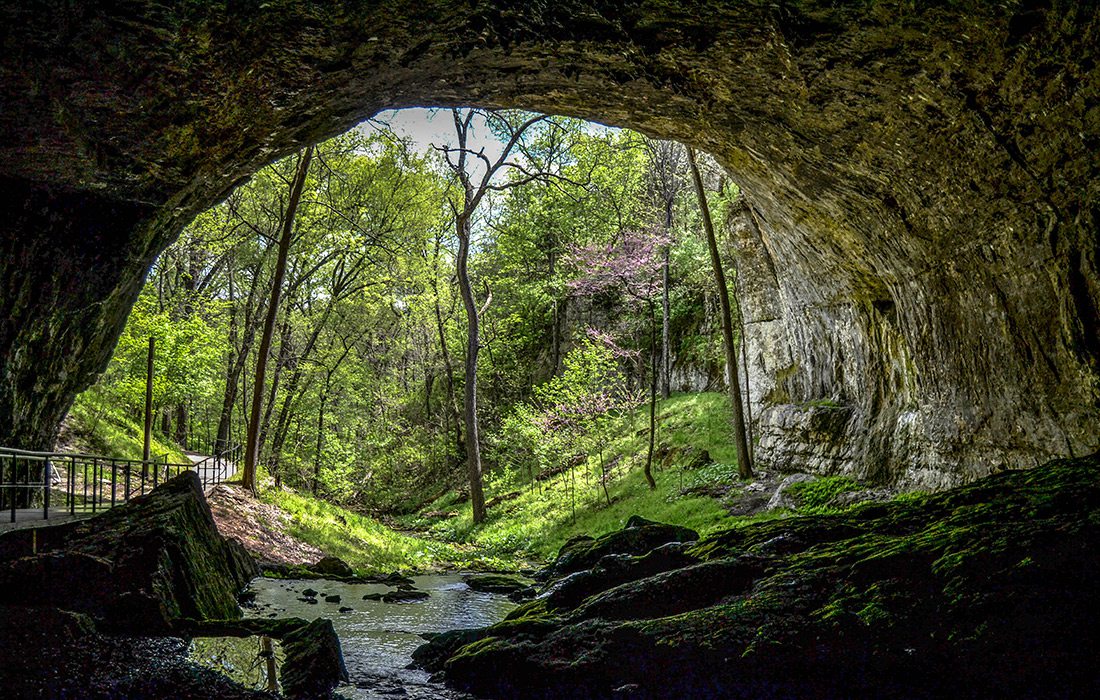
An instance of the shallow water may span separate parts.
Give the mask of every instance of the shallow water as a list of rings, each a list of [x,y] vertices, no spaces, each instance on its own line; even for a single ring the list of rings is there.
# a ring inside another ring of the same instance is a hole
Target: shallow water
[[[362,599],[365,594],[389,592],[396,589],[380,584],[352,584],[323,580],[290,580],[256,579],[249,588],[257,593],[255,606],[246,610],[246,617],[299,617],[310,620],[320,617],[330,618],[340,638],[351,685],[337,689],[340,694],[356,700],[374,700],[398,697],[436,700],[468,697],[428,681],[428,673],[404,668],[411,662],[411,653],[425,641],[420,634],[489,625],[501,620],[516,605],[503,596],[476,592],[468,588],[460,575],[413,576],[415,589],[430,593],[427,600],[407,603],[387,603]],[[298,600],[307,587],[318,591],[317,604],[311,604]],[[325,595],[340,595],[340,603],[325,602]],[[352,612],[339,613],[341,606],[354,608]]]

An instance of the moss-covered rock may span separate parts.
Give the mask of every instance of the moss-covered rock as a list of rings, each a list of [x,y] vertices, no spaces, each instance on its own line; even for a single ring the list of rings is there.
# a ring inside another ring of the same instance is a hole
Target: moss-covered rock
[[[55,607],[85,613],[98,620],[101,629],[142,634],[169,633],[175,619],[231,619],[241,616],[236,597],[258,571],[255,563],[237,542],[222,537],[217,530],[195,472],[186,472],[142,496],[93,518],[34,531],[36,554],[23,557],[21,547],[30,532],[16,531],[0,537],[0,548],[10,560],[0,563],[0,587],[9,603],[39,607]]]
[[[571,539],[560,549],[557,557],[552,565],[538,575],[540,579],[553,579],[592,567],[604,557],[610,555],[642,555],[661,545],[672,542],[683,542],[699,540],[698,533],[686,527],[657,523],[635,515],[628,519],[625,527],[621,530],[609,533],[595,539],[582,536]]]
[[[282,646],[286,656],[280,668],[279,678],[286,696],[294,700],[312,700],[330,697],[333,688],[349,679],[343,658],[339,639],[330,620],[319,618],[282,637]]]
[[[733,529],[704,539],[691,549],[695,563],[613,587],[588,598],[564,615],[548,605],[549,596],[518,607],[504,622],[469,637],[476,640],[456,649],[443,666],[448,681],[460,688],[499,698],[622,697],[985,697],[1090,696],[1100,690],[1100,671],[1093,662],[1100,649],[1100,601],[1095,582],[1100,576],[1100,455],[1056,462],[1028,471],[1007,472],[953,491],[856,507],[841,515],[796,518]]]
[[[483,592],[507,595],[527,589],[531,586],[532,581],[523,577],[509,574],[480,574],[467,577],[464,582],[473,590]]]

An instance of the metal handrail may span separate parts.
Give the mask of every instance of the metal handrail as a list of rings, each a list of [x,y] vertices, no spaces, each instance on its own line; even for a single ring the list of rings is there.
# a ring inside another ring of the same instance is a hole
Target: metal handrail
[[[239,459],[242,450],[239,445],[233,445],[197,463],[170,463],[167,453],[150,460],[119,458],[84,453],[40,451],[0,447],[0,513],[9,511],[11,522],[16,522],[18,513],[32,514],[41,508],[41,519],[49,519],[54,498],[62,500],[62,509],[74,516],[78,511],[96,513],[146,493],[149,487],[155,488],[161,480],[188,470],[196,470],[205,488],[218,484],[232,474],[226,473]],[[55,485],[55,476],[60,470],[65,473],[64,484],[59,480]]]

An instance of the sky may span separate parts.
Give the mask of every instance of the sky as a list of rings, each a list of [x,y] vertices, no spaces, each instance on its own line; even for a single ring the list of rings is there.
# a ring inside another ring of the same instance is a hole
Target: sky
[[[389,124],[396,134],[409,137],[420,152],[430,150],[432,145],[456,145],[455,129],[450,109],[431,110],[422,108],[392,110],[379,113],[374,119]],[[475,150],[484,148],[486,156],[493,160],[500,156],[504,145],[490,132],[482,118],[476,116],[472,124],[471,139],[467,146]],[[370,122],[365,122],[362,128],[371,129]]]

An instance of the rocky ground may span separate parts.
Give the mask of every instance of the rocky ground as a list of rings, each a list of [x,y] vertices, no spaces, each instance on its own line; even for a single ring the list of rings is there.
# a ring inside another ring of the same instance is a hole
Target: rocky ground
[[[732,529],[699,540],[693,532],[636,519],[624,530],[596,539],[574,538],[545,572],[540,595],[491,628],[442,634],[416,654],[420,663],[460,689],[493,698],[1030,697],[1095,697],[1100,690],[1100,672],[1094,664],[1100,648],[1100,607],[1096,585],[1100,569],[1100,454],[1081,459],[1056,461],[1032,470],[1002,473],[956,490],[858,506],[842,515],[792,518]]]
[[[237,539],[258,562],[291,565],[301,565],[318,561],[323,555],[321,550],[290,535],[286,531],[290,517],[277,507],[258,501],[239,486],[228,484],[220,484],[213,489],[207,500],[219,531],[223,536]]]

